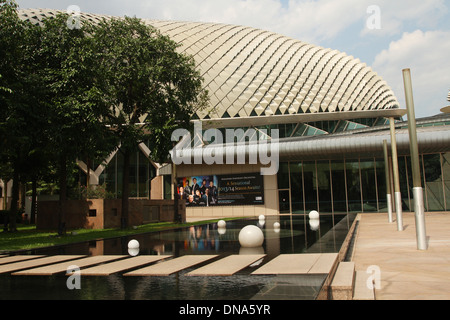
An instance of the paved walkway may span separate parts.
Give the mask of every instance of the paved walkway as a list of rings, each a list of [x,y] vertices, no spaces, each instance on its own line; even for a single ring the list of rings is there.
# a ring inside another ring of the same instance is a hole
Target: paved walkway
[[[358,232],[354,249],[352,261],[354,261],[356,271],[365,273],[370,266],[379,266],[381,273],[381,288],[376,293],[376,300],[450,300],[450,213],[426,213],[426,226],[429,249],[425,251],[417,251],[416,233],[414,213],[403,213],[404,231],[398,232],[396,222],[389,224],[387,214],[361,214]]]

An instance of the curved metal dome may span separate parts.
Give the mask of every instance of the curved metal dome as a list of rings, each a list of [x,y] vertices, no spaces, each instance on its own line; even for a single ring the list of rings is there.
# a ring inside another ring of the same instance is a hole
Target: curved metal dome
[[[393,92],[384,80],[365,64],[356,59],[341,52],[316,46],[271,32],[248,27],[222,24],[150,20],[143,20],[182,45],[179,50],[193,56],[205,80],[204,83],[210,94],[210,104],[213,109],[212,113],[203,110],[197,114],[199,119],[207,119],[248,117],[331,112],[394,109],[398,108],[399,104]],[[56,15],[59,11],[43,9],[19,10],[21,18],[39,24],[44,18]],[[81,14],[81,18],[96,22],[107,15]]]

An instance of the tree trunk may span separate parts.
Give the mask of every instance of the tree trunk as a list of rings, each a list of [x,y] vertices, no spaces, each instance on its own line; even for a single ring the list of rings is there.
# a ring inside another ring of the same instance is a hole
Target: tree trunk
[[[30,224],[35,224],[36,222],[35,216],[37,207],[37,180],[34,176],[33,178],[32,183],[32,194],[31,205],[30,220]]]
[[[16,222],[17,218],[18,211],[19,197],[20,186],[18,169],[14,167],[13,180],[12,191],[11,204],[9,216],[9,232],[16,232],[17,230]]]
[[[123,151],[124,160],[123,161],[122,197],[121,229],[124,229],[128,227],[129,219],[129,191],[130,193],[129,183],[130,163],[131,153],[129,149],[125,147]]]
[[[2,179],[4,182],[4,187],[3,194],[4,192],[3,205],[3,210],[8,210],[8,204],[7,200],[8,196],[8,184],[9,180],[5,178],[2,178]]]
[[[58,235],[64,235],[66,232],[66,214],[64,208],[64,204],[67,199],[67,162],[65,156],[61,156],[60,163],[59,182],[60,188],[60,192],[58,210]]]

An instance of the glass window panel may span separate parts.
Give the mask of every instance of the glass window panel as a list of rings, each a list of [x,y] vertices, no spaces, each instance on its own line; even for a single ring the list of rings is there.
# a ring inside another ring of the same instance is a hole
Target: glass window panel
[[[303,136],[304,132],[306,131],[307,127],[305,124],[300,124],[296,129],[293,135],[291,136],[296,137]]]
[[[309,126],[308,127],[305,134],[304,135],[308,136],[312,136],[316,135],[316,133],[318,130],[319,129]]]
[[[427,199],[428,211],[441,211],[445,210],[444,197],[443,186],[442,181],[441,162],[441,158],[440,154],[435,154],[431,155],[423,155],[424,164],[425,178],[426,179],[425,183],[426,199]]]
[[[292,134],[297,126],[296,122],[292,124],[280,124],[279,127],[279,138],[284,138],[291,137]]]
[[[387,212],[387,198],[386,194],[387,190],[386,180],[385,167],[384,159],[377,159],[375,165],[376,169],[376,173],[378,192],[378,208],[380,212]]]
[[[139,152],[139,164],[138,168],[139,186],[139,197],[144,198],[149,198],[149,187],[150,183],[149,176],[149,167],[151,164],[142,152]]]
[[[444,154],[443,155],[443,171],[444,185],[444,189],[446,204],[446,210],[450,210],[450,153],[446,153]]]
[[[138,197],[137,178],[138,180],[137,169],[138,171],[137,160],[138,152],[133,152],[130,158],[130,164],[129,185],[129,196],[132,197]]]
[[[341,120],[338,125],[335,131],[336,133],[340,132],[345,131],[345,130],[347,126],[348,122],[344,120]]]
[[[315,162],[304,162],[303,165],[304,184],[305,202],[305,209],[307,213],[313,210],[318,210],[317,199],[317,189],[316,170],[316,166]]]
[[[291,194],[292,214],[303,214],[304,212],[303,192],[302,169],[302,163],[300,162],[297,163],[293,161],[290,165],[290,170]]]
[[[163,179],[164,183],[164,199],[167,200],[171,200],[172,198],[172,185],[171,176],[169,175],[165,175]]]
[[[333,161],[331,164],[332,181],[333,191],[333,205],[335,213],[347,213],[347,200],[345,184],[345,167],[343,161]]]
[[[290,201],[289,190],[280,190],[279,193],[279,206],[280,214],[289,214],[290,212]]]
[[[412,175],[410,157],[401,156],[398,159],[399,176],[401,197],[402,197],[402,211],[414,211],[413,202],[411,201],[412,195],[412,189],[409,188],[412,187]],[[394,200],[394,195],[395,189],[392,189],[392,195]],[[395,205],[394,204],[393,210],[395,210]],[[393,181],[393,176],[392,179]]]
[[[375,173],[374,160],[367,161],[360,161],[361,175],[362,196],[363,200],[363,212],[377,212],[378,208],[377,199],[378,201],[377,192],[377,183]]]
[[[278,181],[278,189],[289,189],[289,163],[285,162],[286,163],[280,163],[277,179]]]
[[[116,172],[116,166],[117,156],[115,156],[111,161],[107,167],[106,167],[101,176],[103,176],[104,180],[103,180],[106,185],[106,190],[115,194],[117,194],[116,185],[116,181],[117,177]]]
[[[361,191],[360,184],[359,165],[359,161],[346,161],[346,168],[347,188],[348,202],[349,212],[362,212],[361,201]]]
[[[321,213],[332,213],[333,211],[331,192],[330,171],[330,165],[329,161],[321,161],[317,163],[317,186],[319,197],[319,203],[320,209],[319,207]]]

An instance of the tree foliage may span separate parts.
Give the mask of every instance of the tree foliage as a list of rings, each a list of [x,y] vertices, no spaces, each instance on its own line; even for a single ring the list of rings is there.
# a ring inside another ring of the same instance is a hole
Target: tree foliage
[[[179,127],[189,128],[192,115],[207,104],[207,92],[202,89],[202,78],[196,67],[192,57],[181,54],[177,51],[179,45],[152,27],[145,24],[139,19],[127,17],[123,19],[104,19],[95,29],[94,36],[99,65],[100,81],[107,105],[111,106],[110,112],[105,118],[120,141],[124,159],[122,203],[123,226],[127,224],[129,189],[128,191],[129,161],[132,152],[140,142],[147,142],[151,151],[151,158],[156,162],[163,163],[169,160],[169,152],[172,148],[171,133]]]
[[[40,130],[46,127],[46,109],[39,98],[43,88],[38,75],[34,49],[38,42],[38,28],[20,20],[17,14],[17,6],[14,1],[2,1],[0,7],[1,24],[0,31],[0,69],[1,79],[0,86],[9,90],[0,90],[0,146],[1,150],[0,159],[5,169],[5,164],[9,164],[11,176],[6,175],[2,176],[3,180],[13,179],[10,222],[10,231],[16,231],[15,222],[18,208],[19,192],[19,183],[25,179],[27,175],[36,170],[43,157],[39,155],[42,145],[42,138],[46,136]]]
[[[9,0],[0,0],[0,142],[2,167],[12,168],[0,170],[13,176],[15,188],[19,181],[36,181],[45,177],[43,173],[50,167],[57,169],[61,202],[60,211],[60,233],[64,233],[65,214],[62,205],[67,193],[67,175],[76,159],[91,160],[102,160],[119,146],[124,156],[123,206],[122,210],[126,226],[128,207],[128,176],[130,155],[142,141],[149,145],[152,160],[161,163],[169,161],[169,152],[172,148],[171,133],[178,128],[191,128],[190,120],[195,111],[206,106],[207,93],[202,87],[203,80],[195,65],[193,58],[178,52],[179,45],[152,27],[135,18],[105,19],[95,26],[84,20],[81,28],[67,28],[68,15],[62,14],[42,22],[42,26],[35,26],[18,18],[16,2]]]

